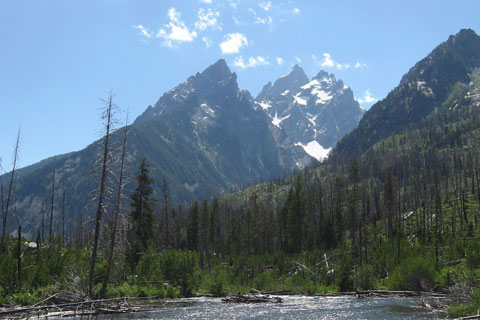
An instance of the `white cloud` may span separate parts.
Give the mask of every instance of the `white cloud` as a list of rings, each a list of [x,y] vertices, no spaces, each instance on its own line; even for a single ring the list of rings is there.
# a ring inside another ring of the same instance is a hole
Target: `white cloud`
[[[233,7],[231,8],[236,9],[238,5],[238,2],[230,1],[229,3],[230,7]]]
[[[294,58],[297,63],[301,63],[302,61],[300,58],[296,57]]]
[[[354,64],[354,68],[358,69],[361,68],[367,68],[368,66],[367,64],[363,63],[361,63],[357,61],[355,65]]]
[[[212,0],[199,0],[199,2],[208,4],[212,4]]]
[[[301,10],[299,8],[295,8],[290,11],[294,14],[300,14]]]
[[[210,9],[206,10],[202,8],[201,7],[198,11],[198,19],[199,19],[195,24],[195,28],[198,30],[203,31],[210,27],[221,30],[221,28],[218,24],[217,18],[220,16],[220,12],[215,12]]]
[[[234,60],[233,62],[234,66],[238,68],[243,70],[247,68],[256,67],[264,65],[269,65],[270,63],[264,58],[260,56],[256,57],[251,57],[246,61],[245,62],[242,56],[237,56]]]
[[[262,18],[258,16],[256,11],[254,9],[250,8],[248,10],[254,17],[254,23],[258,24],[271,25],[273,24],[273,20],[271,16],[269,16]]]
[[[367,90],[363,93],[363,97],[362,98],[358,98],[357,100],[360,104],[364,104],[365,103],[370,104],[375,102],[379,100],[378,99],[372,95],[370,91],[368,90]]]
[[[334,67],[335,63],[332,59],[330,54],[328,53],[324,53],[323,55],[323,59],[320,63],[321,66],[324,67]]]
[[[134,26],[134,28],[139,30],[143,36],[147,38],[151,38],[152,37],[152,33],[149,32],[146,28],[141,25],[136,25],[138,26]]]
[[[283,65],[284,61],[284,59],[280,57],[278,57],[277,56],[276,61],[279,66]]]
[[[220,43],[220,47],[223,54],[229,54],[238,53],[241,47],[246,46],[248,46],[248,40],[246,36],[246,35],[239,33],[233,33],[225,35],[224,39],[226,39],[224,41]]]
[[[322,67],[335,68],[338,70],[344,70],[352,68],[352,65],[349,63],[341,63],[334,61],[330,54],[328,53],[323,53],[323,58],[321,58],[313,54],[311,56],[315,64]],[[359,68],[357,65],[360,63],[356,62],[358,63],[354,65],[354,68]]]
[[[336,68],[339,70],[345,69],[349,69],[351,67],[350,64],[346,63],[348,64],[344,64],[336,63]]]
[[[254,22],[258,24],[265,24],[272,25],[273,23],[273,18],[272,20],[271,16],[267,16],[269,17],[263,18],[255,17],[255,21]]]
[[[207,48],[211,47],[213,43],[212,39],[207,37],[202,37],[202,40]]]
[[[272,6],[272,5],[271,1],[266,1],[268,2],[263,2],[259,3],[259,7],[264,10],[267,11],[269,11]]]
[[[164,38],[164,45],[171,47],[178,43],[187,42],[192,42],[197,35],[196,31],[189,31],[184,22],[180,20],[181,16],[180,12],[177,12],[175,8],[171,7],[168,11],[168,17],[170,21],[165,27],[159,30],[156,36],[158,38]]]

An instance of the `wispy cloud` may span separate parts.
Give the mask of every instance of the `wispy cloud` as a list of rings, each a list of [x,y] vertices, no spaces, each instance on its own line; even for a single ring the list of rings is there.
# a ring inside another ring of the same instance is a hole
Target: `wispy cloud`
[[[277,57],[276,60],[277,64],[280,66],[284,64],[284,59],[280,57]]]
[[[264,10],[267,11],[269,11],[271,9],[272,5],[271,1],[266,1],[268,2],[263,2],[259,3],[259,7]]]
[[[144,36],[146,38],[150,39],[152,37],[152,33],[149,32],[145,27],[141,25],[136,25],[138,26],[134,26],[134,28],[139,30],[143,37]]]
[[[328,53],[324,53],[323,55],[323,59],[322,60],[318,62],[318,57],[317,57],[314,55],[312,55],[312,58],[317,61],[316,63],[323,67],[334,67],[335,65],[335,63],[331,57],[332,56]]]
[[[330,54],[326,52],[324,53],[323,53],[322,57],[319,57],[313,54],[311,56],[315,64],[322,67],[329,68],[335,68],[338,70],[343,70],[352,68],[352,65],[349,63],[340,63],[334,60]],[[362,68],[367,65],[365,65],[358,62],[354,66],[354,68]]]
[[[198,11],[198,15],[197,15],[199,20],[195,23],[195,28],[200,31],[203,31],[210,27],[214,29],[222,30],[220,26],[219,26],[217,18],[221,15],[220,14],[217,10],[217,12],[211,11],[213,10],[209,8],[208,10],[201,8]]]
[[[199,0],[199,2],[208,4],[212,4],[212,0]]]
[[[263,17],[263,18],[257,15],[257,13],[254,9],[250,8],[247,10],[253,15],[254,19],[254,23],[259,24],[269,25],[273,25],[273,20],[271,16]]]
[[[213,42],[211,38],[207,37],[202,37],[202,40],[207,48],[210,48],[212,46]]]
[[[246,46],[248,46],[248,40],[246,35],[239,33],[232,33],[230,34],[226,34],[224,38],[224,41],[220,43],[220,48],[223,54],[231,54],[238,53],[241,47]]]
[[[238,68],[243,70],[249,68],[256,67],[264,65],[268,65],[270,64],[265,58],[261,56],[256,57],[251,57],[246,61],[244,60],[242,56],[237,56],[234,60],[233,62],[234,66]]]
[[[357,61],[355,65],[354,64],[354,68],[358,69],[363,68],[368,68],[368,65],[364,63],[361,63]]]
[[[303,61],[301,59],[295,56],[294,58],[297,63],[301,63]]]
[[[300,14],[301,12],[302,11],[298,8],[295,8],[290,11],[294,14]]]
[[[372,93],[368,90],[366,90],[363,94],[362,98],[358,98],[357,101],[361,104],[365,104],[365,103],[369,104],[374,103],[379,100],[378,99],[372,95]]]
[[[197,33],[194,31],[190,31],[185,24],[181,19],[181,14],[173,7],[168,10],[169,23],[164,26],[164,28],[161,28],[156,35],[156,37],[164,39],[164,45],[170,47],[174,47],[176,44],[184,42],[191,42],[197,37]]]

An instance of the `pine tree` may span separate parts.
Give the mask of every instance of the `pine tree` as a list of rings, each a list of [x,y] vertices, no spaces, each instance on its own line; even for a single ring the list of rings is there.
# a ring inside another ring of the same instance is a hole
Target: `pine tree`
[[[151,245],[151,239],[153,239],[153,229],[154,219],[153,214],[155,207],[156,199],[152,195],[153,189],[151,185],[154,183],[154,179],[149,176],[149,167],[144,157],[139,167],[139,172],[137,176],[137,187],[130,197],[131,205],[132,210],[129,215],[130,221],[130,240],[129,261],[132,268],[138,263],[141,253],[145,252],[149,245]]]
[[[287,241],[288,251],[291,253],[301,253],[303,246],[303,241],[305,229],[306,217],[306,201],[305,194],[303,190],[303,185],[302,181],[301,176],[297,176],[294,187],[293,192],[293,196],[288,204],[287,223]]]
[[[339,245],[343,242],[344,230],[343,206],[344,198],[344,181],[339,176],[335,178],[333,194],[334,204],[333,211],[334,209],[334,217],[333,215],[334,227],[335,238],[336,242],[335,245]]]
[[[199,214],[198,203],[196,202],[195,201],[191,209],[188,226],[187,227],[187,241],[188,249],[192,251],[196,251],[198,250],[199,240]]]

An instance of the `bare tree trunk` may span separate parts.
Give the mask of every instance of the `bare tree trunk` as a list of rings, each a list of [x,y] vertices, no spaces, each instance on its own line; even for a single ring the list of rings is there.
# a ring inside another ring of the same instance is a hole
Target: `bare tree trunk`
[[[53,165],[53,169],[52,184],[51,199],[50,216],[49,235],[49,241],[53,240],[52,239],[53,231],[53,222],[54,202],[55,185],[56,165],[56,159],[54,156]]]
[[[103,209],[103,204],[105,188],[107,177],[107,162],[109,150],[109,142],[111,122],[112,108],[112,93],[110,93],[107,102],[105,130],[105,134],[103,146],[103,151],[102,166],[101,175],[98,198],[98,204],[97,208],[95,224],[94,239],[91,258],[89,278],[88,287],[88,296],[91,298],[93,295],[93,283],[98,244],[100,229],[101,217]]]
[[[20,137],[20,129],[19,129],[14,150],[13,163],[10,179],[10,182],[6,201],[6,205],[4,210],[2,213],[2,235],[0,247],[0,253],[4,251],[5,243],[5,236],[6,226],[8,214],[9,206],[12,193],[12,189],[14,180],[14,176],[16,168],[16,165],[18,157]],[[2,193],[2,199],[3,197],[3,191]],[[2,203],[3,205],[3,200]]]
[[[165,246],[168,250],[170,244],[169,237],[170,239],[169,232],[169,225],[168,218],[169,210],[168,212],[169,206],[169,190],[167,181],[163,178],[162,185],[162,191],[164,199],[165,211]]]
[[[120,209],[123,184],[123,179],[125,164],[125,157],[127,141],[128,125],[128,113],[127,115],[124,131],[121,160],[120,167],[120,172],[115,204],[114,213],[113,225],[111,230],[110,239],[110,246],[107,259],[107,266],[105,278],[104,278],[100,295],[101,299],[105,297],[107,287],[109,279],[113,265],[113,259],[115,246],[117,227],[118,217]]]
[[[18,228],[18,232],[17,251],[17,284],[18,288],[21,288],[22,284],[22,273],[21,254],[21,226],[19,223]]]
[[[66,197],[65,180],[65,175],[63,175],[62,182],[62,245],[64,248],[65,244],[65,201]]]
[[[45,237],[45,230],[44,215],[45,217],[44,202],[43,195],[42,193],[42,197],[41,214],[41,241],[43,244]]]

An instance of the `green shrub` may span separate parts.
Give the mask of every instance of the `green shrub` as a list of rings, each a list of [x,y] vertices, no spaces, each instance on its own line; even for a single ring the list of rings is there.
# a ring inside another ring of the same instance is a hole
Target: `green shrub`
[[[446,311],[446,315],[450,318],[458,318],[472,315],[476,315],[480,309],[480,288],[474,289],[474,292],[471,301],[467,303],[455,304],[448,307]]]
[[[423,291],[431,289],[434,283],[435,275],[435,261],[430,258],[418,256],[414,256],[406,259],[395,268],[389,280],[389,288],[395,290],[404,290]]]
[[[469,242],[466,247],[465,251],[466,261],[466,265],[469,269],[473,270],[479,267],[480,265],[480,240],[476,239],[474,240]]]
[[[376,281],[373,269],[374,268],[370,265],[365,264],[357,268],[356,281],[357,279],[357,287],[363,290],[369,290],[374,288],[375,287],[375,283]]]

